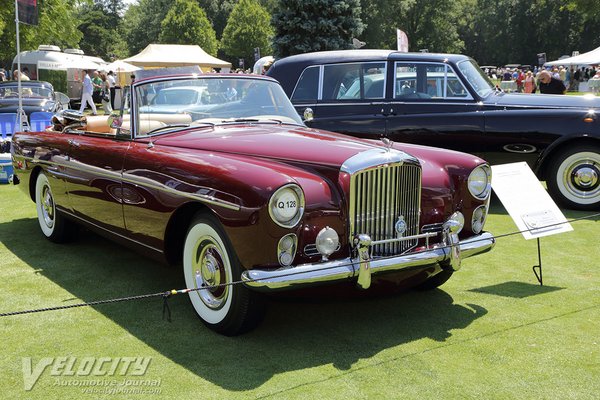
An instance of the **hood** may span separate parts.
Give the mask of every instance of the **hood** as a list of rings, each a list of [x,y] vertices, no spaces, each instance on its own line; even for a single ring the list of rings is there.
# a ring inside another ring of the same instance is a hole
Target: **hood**
[[[339,168],[349,158],[361,152],[376,148],[385,148],[376,144],[334,133],[326,132],[298,126],[271,124],[237,124],[195,129],[166,135],[161,137],[154,141],[155,145],[170,146],[193,149],[259,157],[290,162],[297,162],[308,163]]]
[[[497,93],[491,95],[485,100],[485,104],[490,105],[495,105],[504,107],[515,106],[519,107],[550,108],[557,108],[600,109],[600,98],[593,95],[576,96],[564,95],[529,94],[513,93]]]
[[[55,101],[46,99],[26,99],[24,98],[22,102],[24,111],[28,116],[31,112],[40,111],[54,111],[55,105]],[[18,100],[14,99],[6,100],[2,99],[0,102],[0,113],[16,113],[18,108]]]

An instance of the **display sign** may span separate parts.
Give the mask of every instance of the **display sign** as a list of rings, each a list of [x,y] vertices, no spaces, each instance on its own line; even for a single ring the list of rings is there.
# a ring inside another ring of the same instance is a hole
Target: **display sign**
[[[492,188],[523,235],[526,240],[572,231],[573,229],[561,211],[551,198],[528,165],[524,162],[492,166]]]

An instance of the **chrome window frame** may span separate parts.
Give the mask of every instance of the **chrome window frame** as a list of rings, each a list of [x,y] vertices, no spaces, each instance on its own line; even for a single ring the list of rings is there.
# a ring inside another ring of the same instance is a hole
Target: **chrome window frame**
[[[393,88],[392,97],[392,101],[413,102],[431,102],[431,100],[438,101],[443,101],[445,102],[449,100],[454,101],[471,101],[475,100],[468,88],[464,83],[461,76],[457,74],[453,67],[447,63],[431,61],[408,61],[400,60],[394,62]],[[443,97],[437,97],[430,99],[408,99],[396,98],[397,84],[397,71],[399,64],[424,65],[435,65],[444,66],[444,93]],[[450,71],[454,74],[468,96],[466,97],[447,97],[447,78]]]

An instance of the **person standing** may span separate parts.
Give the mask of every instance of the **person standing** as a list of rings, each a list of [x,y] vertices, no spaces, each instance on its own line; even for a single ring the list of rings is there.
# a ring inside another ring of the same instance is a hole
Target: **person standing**
[[[86,107],[87,102],[91,106],[93,115],[97,115],[97,110],[92,97],[93,91],[93,86],[92,81],[89,75],[87,70],[84,70],[83,86],[82,91],[81,104],[79,112],[83,113]]]
[[[566,92],[566,88],[562,81],[553,77],[548,71],[542,71],[539,76],[539,85],[540,93],[545,94],[563,94]]]
[[[94,102],[96,103],[100,103],[101,101],[102,84],[102,80],[99,75],[98,71],[94,71],[93,74],[93,78],[91,79],[93,86],[93,93],[92,97]]]
[[[524,92],[527,93],[532,94],[530,93],[535,93],[536,88],[535,87],[535,79],[532,72],[531,71],[527,71],[524,81]]]
[[[109,115],[113,112],[110,102],[110,84],[108,80],[106,75],[102,73],[100,76],[102,83],[101,97],[101,101],[105,115]]]
[[[109,88],[110,100],[110,106],[112,110],[114,107],[115,90],[116,82],[113,71],[109,71],[107,77],[110,89]]]

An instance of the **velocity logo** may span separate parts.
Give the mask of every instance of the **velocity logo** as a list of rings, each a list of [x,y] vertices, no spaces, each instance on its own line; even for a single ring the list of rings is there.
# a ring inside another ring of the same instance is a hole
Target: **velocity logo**
[[[50,375],[54,377],[103,377],[128,376],[141,376],[145,374],[151,361],[151,357],[82,357],[84,358],[62,356],[64,357],[47,357],[40,360],[34,365],[33,361],[31,357],[26,357],[22,358],[22,363],[24,386],[24,390],[29,391],[33,388],[43,373],[48,369]]]

